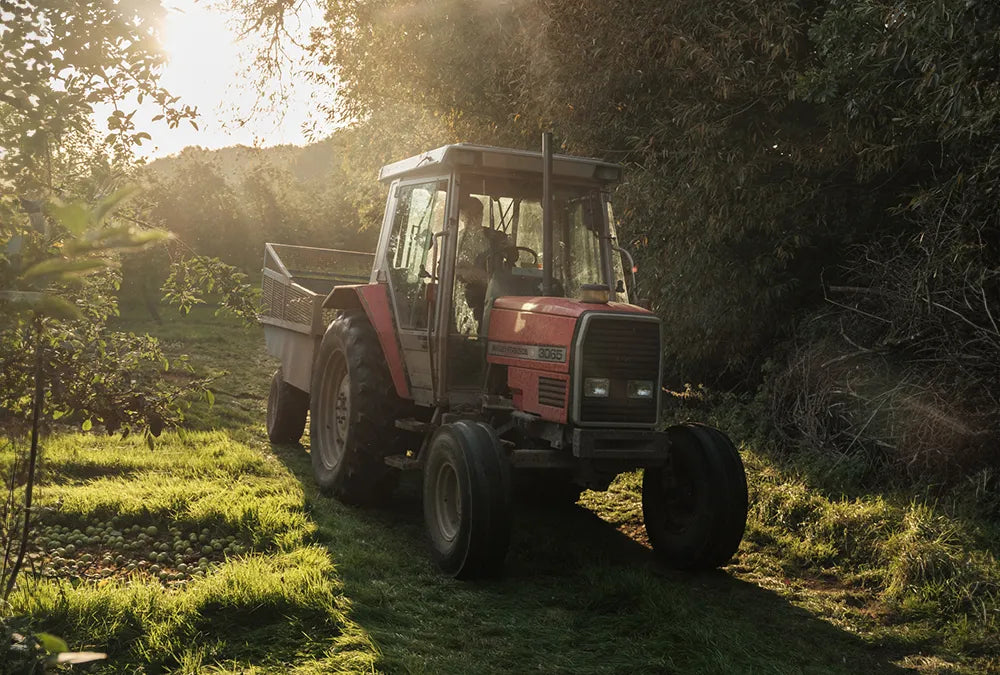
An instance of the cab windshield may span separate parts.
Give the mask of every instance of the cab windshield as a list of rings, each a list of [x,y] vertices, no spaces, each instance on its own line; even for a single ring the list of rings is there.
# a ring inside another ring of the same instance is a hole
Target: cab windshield
[[[458,282],[463,283],[463,268],[479,268],[480,274],[467,274],[474,282],[487,283],[499,273],[514,280],[506,279],[505,295],[540,295],[544,253],[543,242],[541,181],[472,176],[462,176],[463,193],[460,197],[460,223],[458,253]],[[552,217],[554,245],[553,296],[578,297],[583,284],[608,284],[613,288],[617,280],[605,280],[600,237],[607,211],[600,187],[556,183],[553,190]],[[610,233],[613,237],[613,224],[609,223]]]
[[[449,369],[450,385],[480,386],[482,381],[482,346],[477,339],[487,334],[491,307],[497,298],[509,296],[542,296],[544,252],[543,248],[542,193],[540,176],[525,180],[464,175],[460,179],[458,235],[449,347],[449,358],[455,366]],[[619,256],[612,255],[611,269],[614,279],[605,279],[603,257],[601,235],[607,218],[610,236],[614,236],[609,205],[599,185],[558,184],[553,185],[552,214],[554,248],[552,296],[579,298],[584,284],[609,284],[613,290],[622,276]]]

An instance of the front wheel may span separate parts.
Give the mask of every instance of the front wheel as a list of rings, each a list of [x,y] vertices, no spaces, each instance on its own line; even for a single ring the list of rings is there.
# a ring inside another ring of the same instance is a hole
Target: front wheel
[[[431,541],[433,558],[443,572],[456,578],[467,579],[494,576],[502,570],[510,539],[511,523],[510,468],[502,453],[501,445],[493,429],[484,423],[463,420],[440,427],[430,442],[423,480],[423,507],[426,527]]]
[[[645,527],[655,554],[668,565],[682,569],[706,569],[720,566],[728,562],[736,551],[744,533],[748,504],[745,470],[738,452],[728,437],[718,430],[702,425],[682,425],[668,429],[671,446],[670,464],[663,468],[648,468],[644,471],[642,492]]]

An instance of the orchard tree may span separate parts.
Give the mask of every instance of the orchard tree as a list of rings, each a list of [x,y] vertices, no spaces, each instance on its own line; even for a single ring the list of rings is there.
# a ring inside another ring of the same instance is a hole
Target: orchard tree
[[[0,73],[0,175],[7,193],[40,198],[62,189],[62,183],[80,159],[73,144],[85,142],[95,131],[90,121],[97,105],[108,112],[103,150],[120,160],[129,158],[134,147],[151,138],[147,131],[138,129],[133,121],[136,105],[149,98],[160,106],[160,115],[170,127],[193,120],[197,111],[185,105],[159,85],[158,77],[165,59],[158,46],[155,27],[164,10],[159,3],[140,0],[11,0],[0,5],[0,29],[6,66]]]
[[[125,433],[143,430],[149,440],[181,415],[180,390],[166,385],[159,376],[167,363],[154,338],[113,332],[107,323],[116,313],[117,255],[161,240],[166,233],[138,226],[114,213],[121,205],[134,147],[151,137],[134,125],[135,106],[147,98],[157,102],[168,126],[192,120],[196,111],[180,103],[157,83],[163,59],[157,48],[155,21],[162,11],[158,3],[129,0],[12,0],[0,4],[0,32],[6,65],[0,72],[0,384],[0,430],[15,439],[28,430],[31,441],[26,456],[16,455],[13,466],[2,466],[6,484],[3,514],[3,598],[15,589],[30,528],[32,488],[40,455],[40,432],[54,420]],[[90,119],[98,105],[109,111],[101,132]]]

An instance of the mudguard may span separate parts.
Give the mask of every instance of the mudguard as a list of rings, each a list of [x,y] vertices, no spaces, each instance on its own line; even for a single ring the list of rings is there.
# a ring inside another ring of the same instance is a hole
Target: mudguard
[[[392,315],[387,286],[382,283],[338,286],[331,291],[323,302],[323,309],[356,310],[363,310],[377,334],[397,395],[404,399],[411,399],[404,365]]]

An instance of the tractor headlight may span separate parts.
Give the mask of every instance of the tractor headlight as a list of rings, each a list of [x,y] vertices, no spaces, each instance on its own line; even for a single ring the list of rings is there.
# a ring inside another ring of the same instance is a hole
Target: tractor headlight
[[[583,393],[585,397],[595,397],[608,398],[610,389],[610,380],[607,378],[585,378],[584,381]]]
[[[654,387],[652,381],[640,380],[628,380],[628,385],[627,394],[628,398],[637,399],[650,399],[654,397]]]

